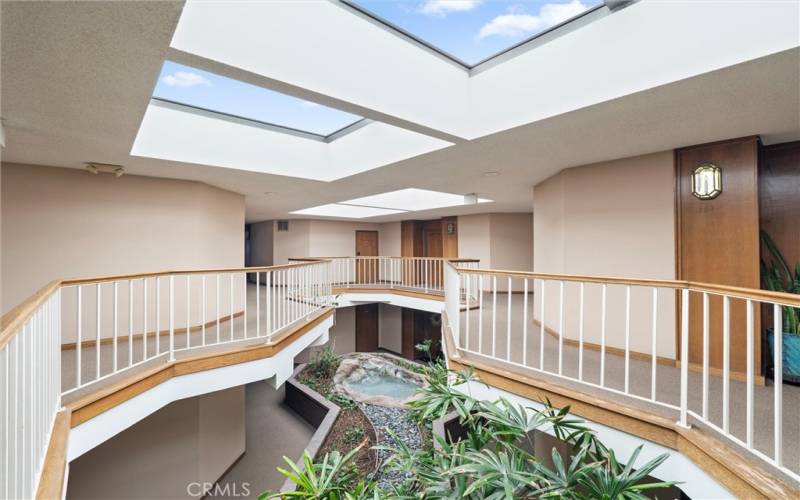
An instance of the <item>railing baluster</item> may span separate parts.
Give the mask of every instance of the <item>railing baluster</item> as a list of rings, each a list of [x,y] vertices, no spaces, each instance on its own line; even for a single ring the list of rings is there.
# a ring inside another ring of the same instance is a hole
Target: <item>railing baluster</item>
[[[220,274],[216,272],[216,305],[215,309],[216,323],[216,343],[219,344],[221,339],[220,332],[220,317],[221,313],[220,308]]]
[[[527,366],[527,346],[528,314],[528,279],[523,277],[523,292],[524,296],[523,303],[523,355],[522,362],[523,366]]]
[[[600,386],[604,388],[605,376],[606,333],[607,319],[607,284],[603,283],[601,287],[601,336],[600,359]]]
[[[466,280],[466,292],[467,296],[466,300],[465,317],[465,341],[466,349],[469,350],[470,348],[470,306],[469,302],[470,280],[470,275],[463,276]]]
[[[493,291],[493,298],[492,321],[492,358],[496,357],[496,323],[497,291],[497,282],[496,275],[493,275],[492,287]]]
[[[148,334],[147,329],[147,311],[148,307],[147,286],[147,279],[145,276],[142,280],[143,296],[143,301],[142,322],[143,326],[142,331],[143,340],[142,345],[142,363],[148,358],[147,353],[147,338]]]
[[[564,282],[560,280],[559,299],[559,321],[558,344],[558,374],[561,375],[563,371],[563,344],[565,315],[564,306]]]
[[[133,339],[134,341],[133,332],[133,279],[128,280],[129,287],[128,288],[128,292],[129,302],[128,306],[129,318],[129,323],[128,350],[128,355],[129,361],[128,365],[129,367],[133,365]]]
[[[100,379],[101,367],[101,358],[100,354],[101,338],[101,285],[98,281],[96,285],[96,339],[95,343],[96,361],[96,379]]]
[[[578,364],[578,380],[583,381],[583,368],[584,346],[584,294],[585,290],[584,283],[581,281],[579,288],[579,341]]]
[[[171,274],[169,278],[169,348],[169,361],[175,361],[174,348],[174,301],[174,275]]]
[[[484,294],[483,279],[483,275],[479,275],[478,287],[479,299],[478,329],[478,352],[481,353],[483,352],[482,348],[483,342],[482,331],[483,333],[483,310]]]
[[[730,300],[728,296],[724,294],[723,299],[723,390],[723,423],[722,421],[723,431],[727,434],[729,431],[730,410],[729,406],[730,396]]]
[[[545,340],[545,308],[546,304],[545,300],[546,290],[546,281],[541,279],[541,303],[540,307],[541,311],[540,318],[541,321],[540,326],[540,334],[539,357],[539,369],[544,371],[544,362]]]
[[[782,420],[783,414],[783,386],[783,378],[782,339],[783,335],[782,314],[782,309],[780,305],[774,303],[773,308],[774,323],[773,342],[773,352],[774,356],[773,360],[774,402],[774,461],[779,468],[783,465],[782,456],[782,447],[783,443],[782,434],[783,424]]]
[[[155,356],[160,356],[160,340],[161,332],[160,311],[161,307],[160,293],[161,289],[160,282],[160,275],[156,279],[156,320],[155,339],[155,343],[156,349]]]
[[[746,318],[747,325],[746,354],[747,358],[746,362],[747,366],[746,395],[746,444],[749,449],[753,447],[754,402],[754,318],[753,301],[749,299],[746,302]]]
[[[265,271],[265,304],[266,324],[265,333],[268,337],[268,341],[271,341],[272,323],[271,312],[272,314],[272,298],[271,283],[273,271]]]
[[[630,376],[630,334],[631,312],[631,287],[626,285],[626,302],[625,309],[626,313],[625,322],[625,352],[624,381],[624,391],[627,395],[630,391],[630,386],[629,382]]]
[[[82,353],[82,287],[80,284],[76,285],[77,295],[77,325],[76,356],[76,388],[81,388],[82,368],[82,361],[81,357]]]
[[[116,373],[118,368],[118,363],[117,359],[118,355],[118,281],[113,281],[113,302],[112,317],[113,321],[112,360],[112,373]]]
[[[703,323],[702,342],[703,346],[702,373],[702,419],[708,420],[709,400],[709,334],[710,324],[709,315],[710,311],[709,302],[709,294],[704,292],[702,296],[703,317],[702,318]]]
[[[255,282],[256,288],[256,337],[261,336],[260,321],[260,271],[255,272],[256,278]]]
[[[680,417],[679,424],[684,427],[687,427],[688,406],[688,394],[689,342],[689,289],[685,288],[681,290],[681,344],[680,355],[681,363],[680,367],[681,371],[680,378]]]
[[[191,348],[191,275],[186,273],[186,340],[186,345],[187,349]]]
[[[652,351],[651,370],[651,400],[656,401],[657,375],[657,335],[658,313],[658,288],[654,287],[652,293],[652,328],[651,347]]]
[[[201,315],[201,337],[202,335],[201,343],[202,347],[206,345],[206,309],[207,305],[206,288],[206,276],[204,273],[201,278],[201,302],[202,306]]]
[[[511,357],[511,314],[512,304],[511,300],[512,296],[512,280],[510,276],[507,279],[507,352],[506,359],[510,361]]]
[[[229,317],[230,325],[229,329],[230,335],[230,340],[233,341],[234,339],[234,273],[229,273]]]

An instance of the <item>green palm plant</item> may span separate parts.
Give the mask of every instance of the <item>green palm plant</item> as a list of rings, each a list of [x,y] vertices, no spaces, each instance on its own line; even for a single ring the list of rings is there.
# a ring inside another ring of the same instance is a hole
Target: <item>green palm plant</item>
[[[643,483],[642,480],[652,472],[668,458],[668,454],[663,454],[646,463],[637,469],[633,468],[644,445],[639,445],[624,466],[617,461],[613,450],[606,449],[607,455],[606,460],[587,471],[585,475],[577,481],[582,489],[575,492],[575,498],[581,498],[603,500],[648,500],[642,493],[643,491],[670,487],[676,483],[670,482],[659,482]]]
[[[280,468],[276,469],[296,485],[296,490],[287,492],[266,492],[259,495],[259,500],[278,498],[296,498],[333,500],[369,498],[372,494],[373,486],[369,483],[358,482],[358,474],[353,461],[354,456],[368,441],[366,441],[343,456],[337,451],[326,453],[320,462],[314,462],[314,458],[305,450],[303,456],[301,467],[287,457],[283,457],[290,469]]]
[[[504,450],[497,452],[487,449],[477,451],[475,450],[466,452],[463,464],[450,470],[451,475],[467,474],[470,478],[470,483],[464,492],[465,496],[475,495],[479,498],[490,499],[498,499],[502,498],[511,499],[522,497],[536,479],[535,470],[531,465],[531,460],[527,454],[514,450]]]
[[[769,263],[761,259],[761,272],[765,287],[771,291],[800,294],[800,262],[796,263],[793,273],[786,260],[769,234],[762,230],[760,238],[769,251],[772,257]],[[787,306],[782,307],[784,332],[799,335],[800,331],[800,309]]]

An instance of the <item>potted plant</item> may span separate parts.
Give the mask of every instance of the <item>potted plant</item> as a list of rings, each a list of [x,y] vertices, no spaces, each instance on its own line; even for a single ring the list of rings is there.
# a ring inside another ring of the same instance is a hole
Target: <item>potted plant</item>
[[[771,291],[800,294],[800,261],[795,266],[793,274],[784,257],[770,236],[765,232],[761,230],[761,238],[772,257],[769,263],[762,259],[761,264],[761,272],[765,288]],[[782,343],[782,353],[783,375],[784,380],[795,383],[800,383],[800,308],[782,306],[782,324],[783,328]],[[767,328],[767,337],[770,355],[768,365],[772,366],[774,358],[774,333],[773,328]]]

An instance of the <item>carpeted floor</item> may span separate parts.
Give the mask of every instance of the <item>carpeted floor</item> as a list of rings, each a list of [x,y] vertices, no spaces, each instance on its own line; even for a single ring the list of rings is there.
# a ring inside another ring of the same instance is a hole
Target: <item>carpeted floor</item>
[[[223,492],[227,483],[229,492],[242,491],[242,484],[247,483],[251,499],[267,490],[278,491],[286,478],[275,469],[279,466],[284,467],[288,466],[281,457],[286,456],[295,461],[301,456],[315,430],[298,415],[282,404],[284,392],[283,387],[276,390],[266,382],[257,382],[246,385],[246,452],[217,483],[222,487],[216,490]],[[235,498],[234,494],[228,497],[210,495],[206,498]]]

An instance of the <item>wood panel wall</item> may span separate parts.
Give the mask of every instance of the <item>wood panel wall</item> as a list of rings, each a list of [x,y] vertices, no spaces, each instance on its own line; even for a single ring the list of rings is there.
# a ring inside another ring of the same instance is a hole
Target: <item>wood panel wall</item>
[[[759,248],[758,157],[759,141],[757,137],[748,137],[676,150],[677,262],[679,279],[760,289]],[[743,301],[732,300],[730,314],[731,370],[742,374],[746,369],[746,311]],[[690,175],[699,164],[706,162],[712,163],[722,168],[722,194],[712,200],[699,200],[691,194]],[[723,365],[722,298],[712,297],[710,301],[710,363],[712,368],[721,369]],[[693,293],[690,304],[691,311],[689,363],[696,364],[702,363],[702,295]],[[757,313],[756,330],[756,371],[760,372],[761,331]]]
[[[800,141],[763,147],[759,169],[759,199],[761,228],[771,236],[792,269],[800,260]],[[769,259],[769,253],[765,247],[761,248],[763,259]]]
[[[458,219],[455,215],[450,217],[444,217],[441,219],[442,237],[442,257],[449,258],[459,258],[458,247]],[[448,228],[452,225],[453,230],[452,234],[448,232]]]

